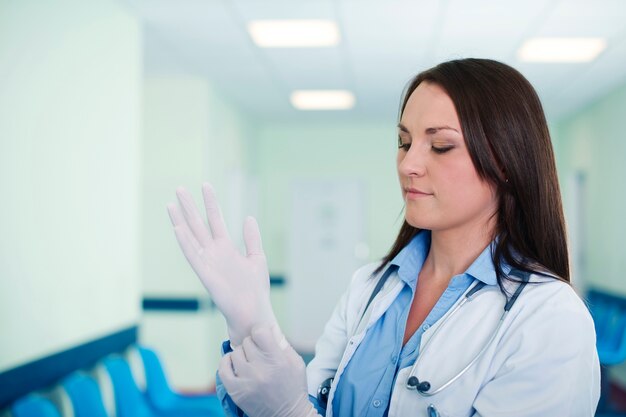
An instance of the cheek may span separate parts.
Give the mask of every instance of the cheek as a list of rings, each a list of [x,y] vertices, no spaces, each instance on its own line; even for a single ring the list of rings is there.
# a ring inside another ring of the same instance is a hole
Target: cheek
[[[486,203],[486,200],[491,200],[493,196],[490,186],[480,179],[473,165],[465,162],[461,163],[451,164],[445,167],[444,175],[442,175],[443,186],[446,197],[453,199],[456,203],[464,205],[482,205]]]

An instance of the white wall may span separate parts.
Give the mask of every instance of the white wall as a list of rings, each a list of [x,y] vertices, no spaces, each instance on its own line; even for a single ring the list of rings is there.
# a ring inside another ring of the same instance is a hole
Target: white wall
[[[0,190],[2,201],[0,207],[0,371],[135,324],[139,315],[138,199],[140,164],[140,113],[141,42],[138,23],[115,2],[103,1],[86,3],[77,1],[42,2],[30,1],[0,2]]]

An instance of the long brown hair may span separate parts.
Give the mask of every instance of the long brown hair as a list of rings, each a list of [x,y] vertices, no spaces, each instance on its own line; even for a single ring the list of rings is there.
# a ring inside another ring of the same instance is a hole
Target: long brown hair
[[[493,60],[470,58],[445,62],[419,74],[410,81],[404,91],[399,114],[399,121],[411,94],[421,82],[431,82],[443,88],[454,103],[468,150],[479,177],[492,185],[498,197],[497,221],[494,233],[497,243],[493,246],[492,255],[500,288],[506,293],[502,279],[518,280],[507,276],[502,269],[502,259],[515,269],[542,274],[555,275],[557,279],[569,282],[569,265],[565,225],[554,156],[550,136],[542,106],[535,90],[522,74],[510,66]],[[378,268],[377,273],[401,251],[420,230],[409,225],[405,220],[391,249]]]

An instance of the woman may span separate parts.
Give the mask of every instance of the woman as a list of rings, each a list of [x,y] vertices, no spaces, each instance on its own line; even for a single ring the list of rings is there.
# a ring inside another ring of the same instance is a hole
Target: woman
[[[405,92],[400,112],[397,165],[406,218],[393,247],[381,263],[358,269],[316,346],[316,355],[305,371],[300,360],[279,335],[268,299],[267,272],[255,222],[246,220],[247,259],[213,244],[206,247],[195,207],[180,213],[170,205],[170,213],[183,249],[195,246],[196,259],[184,252],[228,319],[234,350],[223,357],[219,372],[223,384],[218,387],[229,414],[238,412],[233,402],[250,416],[406,416],[410,415],[431,416],[593,416],[599,396],[599,370],[593,322],[585,306],[570,286],[566,235],[554,158],[547,125],[537,93],[521,74],[505,64],[486,59],[463,59],[443,63],[414,77]],[[211,190],[205,190],[210,225],[219,238],[223,228]],[[237,289],[253,286],[258,295],[244,294],[245,306]],[[191,207],[189,195],[183,189],[178,193],[183,207]],[[236,265],[236,271],[225,271],[217,263]]]

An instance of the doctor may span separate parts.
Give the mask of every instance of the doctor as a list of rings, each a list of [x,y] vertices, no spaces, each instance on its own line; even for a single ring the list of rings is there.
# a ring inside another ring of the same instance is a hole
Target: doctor
[[[565,226],[552,147],[542,107],[534,89],[520,73],[505,64],[486,59],[467,59],[445,62],[416,76],[408,85],[402,101],[398,131],[397,169],[406,218],[393,246],[382,262],[359,269],[327,324],[306,372],[302,360],[282,337],[269,302],[268,273],[257,224],[251,217],[244,224],[247,255],[240,255],[228,237],[212,188],[203,187],[210,234],[187,190],[177,190],[180,206],[168,205],[175,233],[186,257],[225,316],[231,337],[220,365],[218,391],[228,415],[292,417],[313,416],[593,416],[599,397],[599,369],[593,322],[585,306],[570,285]]]

